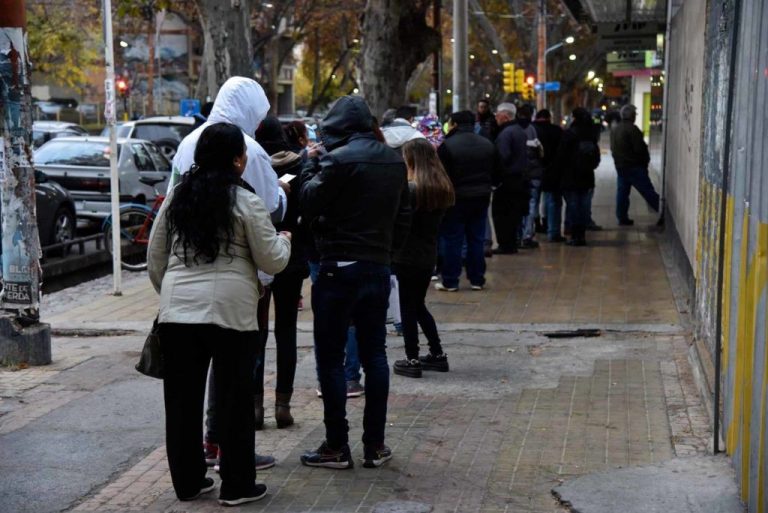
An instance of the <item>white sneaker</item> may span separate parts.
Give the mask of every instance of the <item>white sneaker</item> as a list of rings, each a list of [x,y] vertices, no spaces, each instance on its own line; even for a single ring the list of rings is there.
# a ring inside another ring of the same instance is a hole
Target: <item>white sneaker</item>
[[[458,291],[458,287],[446,287],[441,283],[439,282],[435,284],[435,289],[439,291],[455,292]]]
[[[476,291],[480,291],[484,289],[484,286],[482,285],[471,285],[471,290]]]

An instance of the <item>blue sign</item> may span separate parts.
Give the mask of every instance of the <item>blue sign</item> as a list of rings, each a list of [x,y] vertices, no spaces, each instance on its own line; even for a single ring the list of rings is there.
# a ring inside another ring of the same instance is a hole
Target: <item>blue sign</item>
[[[533,86],[536,91],[560,91],[560,82],[554,81],[555,82],[537,83]]]
[[[201,104],[200,100],[196,99],[181,99],[180,102],[180,114],[183,116],[192,116],[200,113],[201,109]]]

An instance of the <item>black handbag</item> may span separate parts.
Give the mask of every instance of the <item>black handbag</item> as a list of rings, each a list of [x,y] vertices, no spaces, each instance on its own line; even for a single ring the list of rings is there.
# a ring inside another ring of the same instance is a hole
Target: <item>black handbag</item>
[[[159,379],[163,379],[164,375],[164,368],[160,344],[160,340],[158,320],[157,317],[154,321],[152,328],[145,341],[139,361],[135,367],[137,371],[147,376]]]

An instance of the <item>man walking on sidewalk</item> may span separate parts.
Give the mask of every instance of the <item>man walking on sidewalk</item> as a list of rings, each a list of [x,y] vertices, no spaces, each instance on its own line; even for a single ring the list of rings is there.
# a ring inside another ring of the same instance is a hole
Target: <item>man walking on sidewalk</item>
[[[648,147],[643,138],[643,134],[635,124],[636,116],[636,109],[635,105],[627,104],[620,109],[621,121],[613,129],[611,135],[611,149],[618,175],[616,203],[616,215],[620,226],[630,226],[635,223],[628,215],[631,188],[634,186],[648,204],[651,209],[659,213],[660,199],[654,188],[649,176],[648,168],[650,161],[650,156]]]
[[[350,320],[355,326],[360,360],[365,371],[365,404],[363,425],[364,467],[378,467],[393,456],[384,442],[389,384],[389,369],[385,348],[387,307],[390,290],[390,255],[405,242],[410,220],[409,194],[405,164],[398,153],[377,140],[373,132],[374,119],[366,103],[360,97],[346,96],[338,100],[322,122],[321,139],[328,153],[309,162],[301,177],[300,202],[304,222],[309,222],[320,257],[320,272],[312,290],[316,363],[323,398],[326,439],[318,448],[301,456],[303,465],[339,469],[353,468],[348,441],[346,410],[347,391],[344,373],[344,352]]]

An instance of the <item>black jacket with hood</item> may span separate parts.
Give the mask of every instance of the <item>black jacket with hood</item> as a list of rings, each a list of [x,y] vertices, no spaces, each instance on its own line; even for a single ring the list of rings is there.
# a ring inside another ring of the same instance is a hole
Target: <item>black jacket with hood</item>
[[[577,119],[568,130],[564,131],[560,144],[555,164],[561,171],[561,180],[560,184],[563,191],[577,191],[584,192],[595,187],[595,171],[600,161],[598,142],[599,135],[590,119],[580,123]],[[582,150],[582,142],[587,149],[591,146],[596,152],[595,159],[591,162],[586,160]]]
[[[410,204],[406,168],[401,155],[376,139],[373,133],[373,116],[361,97],[345,96],[338,100],[321,124],[321,140],[328,153],[307,163],[301,177],[300,207],[305,222],[309,221],[321,261],[361,261],[390,265],[392,253],[401,247],[406,238],[410,222]]]

